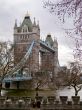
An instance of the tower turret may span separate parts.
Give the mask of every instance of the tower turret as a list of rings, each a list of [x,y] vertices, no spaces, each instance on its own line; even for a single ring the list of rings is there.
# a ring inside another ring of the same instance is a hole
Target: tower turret
[[[37,23],[38,33],[37,31],[38,35],[40,35],[40,31],[39,20]]]
[[[34,71],[38,71],[39,59],[38,54],[39,56],[39,48],[40,44],[38,42],[40,39],[40,34],[38,34],[38,28],[36,24],[35,17],[34,19],[34,23],[32,23],[32,22],[28,13],[28,11],[24,18],[22,23],[21,23],[19,27],[17,27],[17,33],[14,34],[14,42],[16,45],[14,49],[14,54],[15,64],[17,64],[24,56],[28,50],[32,42],[35,41],[36,43],[36,45],[34,45],[32,52],[30,56],[30,57],[25,65],[25,68],[29,68],[29,72]],[[31,68],[28,67],[31,65]],[[15,26],[16,28],[16,25]],[[36,64],[38,65],[35,65]]]
[[[53,45],[53,40],[51,36],[51,34],[48,34],[45,41],[48,45],[52,47]]]
[[[35,16],[34,19],[33,27],[37,27],[36,26]]]
[[[58,50],[58,43],[56,38],[54,36],[53,48]]]
[[[33,32],[38,34],[38,27],[37,27],[35,18],[34,16],[33,28]]]
[[[40,35],[40,32],[39,21],[37,25],[36,22],[35,17],[34,17],[33,30],[34,33],[37,33],[37,35]]]
[[[17,18],[15,21],[14,29],[17,28]]]
[[[26,14],[22,23],[20,27],[23,31],[23,28],[25,28],[25,31],[27,26],[28,32],[32,32],[33,26],[29,15],[27,11],[27,14]]]
[[[15,20],[14,29],[14,33],[18,32],[17,31],[17,19]]]
[[[37,25],[38,29],[40,30],[39,22],[38,20]]]
[[[59,67],[58,54],[58,43],[56,38],[54,37],[53,47],[55,51],[54,58],[54,68],[55,78],[57,75]]]

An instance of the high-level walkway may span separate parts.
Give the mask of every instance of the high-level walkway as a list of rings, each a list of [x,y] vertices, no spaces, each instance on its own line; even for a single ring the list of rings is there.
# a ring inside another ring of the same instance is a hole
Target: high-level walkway
[[[26,74],[28,75],[24,75],[22,74],[21,76],[19,72],[21,69],[25,64],[28,60],[29,57],[32,52],[33,47],[36,42],[34,41],[33,41],[30,46],[30,47],[24,56],[21,60],[17,65],[14,66],[16,67],[14,67],[8,72],[3,80],[3,82],[7,82],[16,81],[20,81],[33,79],[32,78],[30,73]],[[53,48],[46,44],[44,41],[40,40],[39,42],[41,46],[45,47],[47,49],[52,52],[55,52]]]
[[[31,44],[30,48],[28,50],[25,55],[18,64],[14,67],[8,72],[3,80],[3,82],[19,81],[28,80],[32,79],[31,74],[23,75],[22,73],[22,76],[19,72],[23,66],[24,66],[30,55],[32,51],[34,44],[34,40]]]

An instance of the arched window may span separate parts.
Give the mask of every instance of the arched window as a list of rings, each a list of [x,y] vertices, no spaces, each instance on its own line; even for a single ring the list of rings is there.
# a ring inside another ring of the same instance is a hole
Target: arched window
[[[22,31],[24,32],[28,32],[28,29],[27,25],[24,25]]]

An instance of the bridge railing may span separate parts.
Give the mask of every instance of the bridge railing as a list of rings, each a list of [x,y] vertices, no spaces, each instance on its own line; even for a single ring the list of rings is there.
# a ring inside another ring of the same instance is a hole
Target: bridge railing
[[[36,107],[37,107],[37,103],[40,102],[39,104],[40,104],[39,108],[41,109],[39,110],[82,110],[82,101],[81,101],[79,96],[75,97],[73,96],[70,101],[69,101],[67,96],[60,96],[58,100],[57,100],[55,96],[49,96],[45,98],[46,97],[38,96],[39,97],[35,97],[35,99],[31,99],[31,97],[0,97],[0,109],[5,109],[3,110],[8,109],[13,109],[11,110],[16,109],[29,110],[34,106],[32,105],[34,101],[36,103]]]

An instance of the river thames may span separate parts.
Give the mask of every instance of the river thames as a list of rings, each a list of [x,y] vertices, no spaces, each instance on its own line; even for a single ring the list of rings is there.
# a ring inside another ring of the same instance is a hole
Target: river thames
[[[74,96],[75,93],[74,88],[71,87],[69,90],[69,87],[64,87],[66,88],[62,88],[58,90],[57,91],[57,97],[62,96],[68,96],[68,99],[71,99],[71,96]],[[82,99],[82,89],[81,89],[78,94],[78,96],[80,96],[81,101]]]
[[[72,95],[73,97],[75,93],[74,88],[71,87],[69,90],[69,87],[63,87],[65,88],[60,88],[60,89],[56,91],[56,97],[59,98],[59,96],[68,96],[69,101],[70,100]],[[8,91],[4,90],[1,90],[1,96],[5,96],[6,95]],[[82,89],[81,89],[78,94],[79,97],[80,95],[80,99],[82,102]]]

